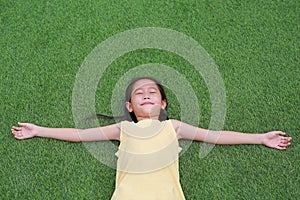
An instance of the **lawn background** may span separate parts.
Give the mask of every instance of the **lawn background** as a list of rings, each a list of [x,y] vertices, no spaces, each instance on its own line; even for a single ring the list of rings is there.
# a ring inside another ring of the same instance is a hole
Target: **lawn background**
[[[29,122],[44,126],[57,127],[74,127],[72,112],[72,92],[77,72],[87,55],[99,44],[107,38],[116,34],[130,29],[142,27],[161,27],[176,30],[193,38],[206,50],[216,63],[225,85],[227,98],[227,111],[224,129],[247,132],[264,132],[276,129],[284,131],[293,138],[293,145],[286,151],[278,151],[257,145],[216,146],[204,159],[199,158],[200,143],[193,142],[188,151],[180,157],[180,173],[182,186],[187,199],[297,199],[300,194],[300,152],[299,148],[300,68],[299,36],[300,6],[299,1],[188,1],[184,2],[180,1],[82,1],[14,1],[0,0],[0,9],[1,46],[0,55],[0,135],[0,199],[110,199],[114,189],[115,170],[101,163],[90,154],[83,144],[36,138],[17,142],[10,133],[10,127],[20,121]],[[97,89],[96,111],[100,113],[111,114],[110,106],[112,91],[119,78],[132,67],[147,63],[163,63],[176,69],[190,81],[200,101],[201,116],[199,126],[207,128],[210,120],[210,105],[209,92],[202,78],[189,63],[175,54],[153,49],[145,49],[129,53],[116,60],[106,71],[99,83],[107,87]],[[169,111],[170,117],[180,119],[180,110],[172,92],[168,91],[170,107]],[[109,124],[109,121],[101,121],[101,125]]]

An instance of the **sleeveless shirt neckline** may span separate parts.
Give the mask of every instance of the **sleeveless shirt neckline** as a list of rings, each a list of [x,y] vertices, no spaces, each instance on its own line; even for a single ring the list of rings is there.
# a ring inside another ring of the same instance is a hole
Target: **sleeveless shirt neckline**
[[[124,133],[129,136],[136,138],[143,139],[147,139],[155,136],[160,133],[160,131],[166,126],[166,122],[169,120],[163,121],[161,121],[153,119],[145,119],[136,123],[132,122],[122,122],[127,124],[124,127],[124,123],[122,126],[123,133]]]

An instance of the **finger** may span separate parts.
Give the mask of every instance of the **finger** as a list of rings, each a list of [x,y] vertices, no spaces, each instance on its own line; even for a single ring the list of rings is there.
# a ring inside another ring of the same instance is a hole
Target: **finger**
[[[281,137],[280,140],[280,144],[285,144],[290,142],[290,139],[285,137]]]
[[[290,142],[292,138],[290,137],[282,137],[281,140],[281,142]]]
[[[286,147],[285,146],[281,146],[277,145],[279,146],[274,147],[275,149],[282,150],[286,150]]]
[[[16,139],[23,139],[23,136],[21,132],[19,131],[14,131],[16,130],[12,131],[13,134]]]
[[[287,133],[280,131],[275,131],[275,134],[280,135],[285,135]]]
[[[17,131],[13,129],[11,129],[11,131],[13,135],[17,134]]]
[[[18,131],[22,130],[22,127],[19,127],[13,126],[12,129],[16,130],[20,130]]]
[[[285,147],[290,146],[291,143],[287,142],[285,143],[281,143],[280,145],[281,147]]]
[[[20,135],[21,133],[21,131],[16,130],[12,130],[12,133],[15,135]]]
[[[18,125],[22,127],[27,127],[28,125],[29,124],[25,123],[18,122]]]
[[[24,139],[23,136],[16,136],[18,135],[14,136],[15,138],[16,139],[20,140]]]

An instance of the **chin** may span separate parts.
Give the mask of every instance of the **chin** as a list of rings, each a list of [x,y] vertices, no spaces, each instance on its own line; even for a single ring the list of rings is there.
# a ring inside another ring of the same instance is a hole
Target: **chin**
[[[148,111],[144,111],[145,114],[151,116],[158,116],[160,114],[160,110],[158,111],[154,110],[156,111],[150,110],[146,110]]]
[[[155,114],[155,116],[160,114],[160,107],[157,105],[146,105],[148,106],[144,106],[141,110],[142,112],[150,116],[154,116]]]

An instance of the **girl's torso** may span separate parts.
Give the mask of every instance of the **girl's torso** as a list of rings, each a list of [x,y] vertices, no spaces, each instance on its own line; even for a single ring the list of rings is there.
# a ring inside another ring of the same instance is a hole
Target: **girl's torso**
[[[148,119],[135,123],[125,121],[121,123],[120,144],[118,152],[116,154],[118,157],[117,167],[116,188],[112,199],[132,200],[137,199],[152,199],[174,200],[178,199],[182,200],[184,197],[179,181],[178,162],[178,154],[180,150],[176,134],[171,121],[169,120],[161,122],[157,120],[152,120]]]

